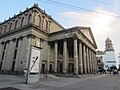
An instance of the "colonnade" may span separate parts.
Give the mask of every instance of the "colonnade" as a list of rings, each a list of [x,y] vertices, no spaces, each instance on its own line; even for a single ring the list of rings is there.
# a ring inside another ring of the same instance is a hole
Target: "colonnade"
[[[97,72],[97,68],[96,57],[96,52],[92,49],[89,47],[84,43],[76,38],[74,38],[73,41],[73,46],[74,44],[73,48],[70,49],[73,49],[73,58],[74,68],[74,72],[72,73],[77,74],[89,74]],[[65,40],[64,38],[63,43],[63,73],[67,73],[68,71],[69,58],[67,54],[68,54],[67,51],[68,51],[67,44],[69,44],[66,38]],[[57,64],[58,58],[58,41],[55,41],[54,52],[55,53],[54,58],[54,72],[57,73],[57,68],[58,68]]]

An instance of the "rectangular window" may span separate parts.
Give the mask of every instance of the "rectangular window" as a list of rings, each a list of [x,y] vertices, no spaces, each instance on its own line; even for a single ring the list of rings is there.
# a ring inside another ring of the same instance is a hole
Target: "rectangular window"
[[[14,53],[14,58],[12,59],[16,59],[17,53],[17,48]]]
[[[6,48],[6,43],[7,45],[6,41],[4,45],[4,51]]]
[[[16,43],[16,47],[18,47],[19,41],[19,39],[17,39]]]
[[[14,62],[13,60],[12,67],[11,71],[14,71],[15,64],[15,60]]]
[[[0,70],[1,72],[3,62],[1,62],[0,65]]]
[[[2,61],[4,58],[4,56],[5,52],[3,52],[2,57]]]
[[[116,61],[106,61],[106,63],[116,63]]]

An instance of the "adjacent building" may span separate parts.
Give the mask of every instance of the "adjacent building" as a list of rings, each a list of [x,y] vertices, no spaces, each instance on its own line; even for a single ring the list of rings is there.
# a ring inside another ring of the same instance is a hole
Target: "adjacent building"
[[[112,40],[111,41],[108,37],[105,42],[105,51],[97,51],[97,62],[102,63],[100,65],[104,64],[103,65],[105,70],[109,70],[110,68],[110,67],[114,66],[118,67],[117,60],[115,58],[115,51],[113,47]],[[99,66],[98,65],[98,67],[99,67]]]
[[[0,71],[22,72],[23,72],[25,68],[28,68],[29,55],[30,51],[30,46],[33,45],[42,48],[40,56],[41,56],[40,63],[40,71],[41,73],[45,73],[46,67],[49,73],[65,73],[84,74],[88,74],[93,73],[97,71],[96,52],[97,46],[95,41],[90,27],[80,27],[78,26],[66,29],[45,12],[38,7],[38,4],[34,4],[34,6],[30,8],[26,8],[26,10],[22,12],[21,11],[18,15],[14,15],[14,17],[10,18],[2,23],[0,25]]]

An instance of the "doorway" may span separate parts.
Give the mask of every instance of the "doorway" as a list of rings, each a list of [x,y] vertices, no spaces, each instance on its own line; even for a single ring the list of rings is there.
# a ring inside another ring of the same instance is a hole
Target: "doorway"
[[[3,64],[1,61],[0,68],[0,72],[2,68],[2,64]]]
[[[74,64],[70,63],[69,64],[68,68],[69,67],[68,71],[69,69],[69,73],[73,73],[74,71]]]
[[[45,74],[45,64],[42,64],[41,73]]]
[[[13,61],[11,71],[14,71],[15,63],[15,61]]]
[[[63,65],[64,64],[60,63],[60,73],[62,73],[63,69]]]
[[[53,73],[52,66],[52,64],[50,64],[49,73]]]

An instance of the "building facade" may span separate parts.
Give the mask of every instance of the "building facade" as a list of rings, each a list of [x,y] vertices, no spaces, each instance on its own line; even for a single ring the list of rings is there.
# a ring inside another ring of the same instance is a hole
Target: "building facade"
[[[44,11],[39,8],[38,4],[34,4],[34,6],[30,8],[26,8],[26,10],[22,12],[21,11],[18,15],[14,15],[14,17],[10,18],[2,23],[0,25],[0,70],[3,71],[23,72],[24,69],[29,67],[28,66],[30,47],[32,45],[37,46],[42,48],[41,51],[40,58],[41,56],[40,65],[40,71],[41,73],[45,73],[46,67],[49,73],[66,73],[83,74],[87,74],[96,72],[97,68],[96,55],[95,49],[96,51],[97,46],[95,41],[91,30],[90,27],[74,27],[66,29],[62,26]]]
[[[105,42],[105,51],[97,51],[97,58],[98,62],[100,62],[104,64],[104,68],[105,70],[109,70],[111,68],[109,67],[116,66],[118,68],[117,60],[115,58],[115,51],[113,47],[112,40],[111,41],[108,37]]]

